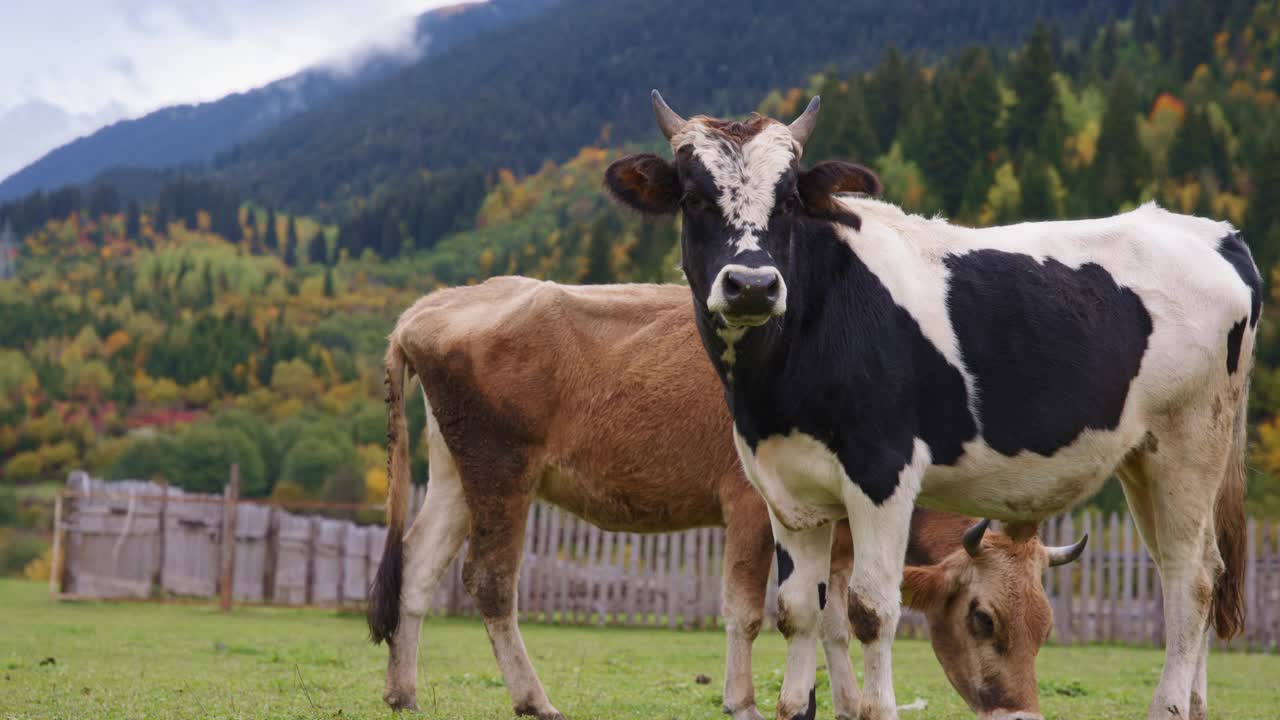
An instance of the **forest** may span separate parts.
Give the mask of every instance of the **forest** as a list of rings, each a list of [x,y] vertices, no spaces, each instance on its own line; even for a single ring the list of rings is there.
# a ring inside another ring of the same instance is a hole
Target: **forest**
[[[158,478],[196,490],[220,489],[231,462],[240,463],[244,495],[380,502],[386,491],[381,353],[396,314],[424,292],[502,274],[521,274],[569,283],[680,282],[677,219],[643,220],[611,205],[600,186],[604,168],[623,152],[662,149],[656,130],[614,142],[607,121],[597,128],[597,141],[564,156],[514,158],[509,166],[418,169],[340,206],[303,212],[223,176],[173,174],[142,202],[104,182],[31,195],[0,208],[0,228],[13,227],[15,278],[0,281],[0,525],[37,523],[21,489],[59,481],[75,466],[109,477]],[[889,199],[908,210],[972,226],[1112,214],[1151,200],[1173,210],[1228,220],[1241,229],[1267,279],[1280,258],[1280,2],[1137,1],[1127,13],[1069,33],[1053,23],[1038,24],[1011,50],[996,44],[970,45],[934,58],[890,46],[866,69],[839,62],[756,95],[757,111],[789,121],[815,93],[823,97],[822,119],[804,161],[836,157],[863,162],[879,171]],[[1264,311],[1251,393],[1250,513],[1280,518],[1280,339],[1274,317]],[[41,547],[9,542],[0,573],[22,568]],[[709,96],[675,105],[686,114],[711,111],[726,100]],[[652,123],[647,107],[628,101],[626,123]],[[1093,502],[1112,510],[1124,502],[1113,486]],[[425,479],[425,457],[415,453],[415,479]],[[416,434],[423,408],[409,404]]]

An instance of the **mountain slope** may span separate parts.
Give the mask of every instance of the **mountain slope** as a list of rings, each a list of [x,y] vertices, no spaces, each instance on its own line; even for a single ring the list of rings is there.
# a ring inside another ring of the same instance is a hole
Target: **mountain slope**
[[[118,166],[160,168],[207,162],[217,153],[250,139],[294,115],[319,106],[356,88],[392,74],[410,60],[436,56],[471,38],[545,9],[556,0],[497,0],[493,2],[457,5],[426,12],[418,18],[414,34],[416,50],[410,57],[379,53],[361,61],[355,70],[337,70],[325,67],[312,68],[248,92],[233,94],[212,102],[167,107],[134,120],[121,121],[52,151],[0,183],[0,202],[35,191],[88,181],[103,170]]]
[[[654,132],[648,101],[649,88],[660,87],[679,112],[745,113],[772,87],[791,85],[831,63],[845,68],[868,67],[890,43],[935,57],[959,45],[986,43],[1007,47],[1021,40],[1039,17],[1070,31],[1110,15],[1128,16],[1128,0],[1004,0],[976,4],[966,0],[906,0],[887,13],[879,0],[816,0],[800,9],[790,0],[755,0],[732,6],[671,0],[608,2],[566,0],[549,11],[461,44],[312,112],[301,114],[217,160],[220,174],[251,196],[303,209],[364,194],[418,170],[477,165],[531,171],[547,159],[562,160],[610,129],[612,141],[651,137]]]

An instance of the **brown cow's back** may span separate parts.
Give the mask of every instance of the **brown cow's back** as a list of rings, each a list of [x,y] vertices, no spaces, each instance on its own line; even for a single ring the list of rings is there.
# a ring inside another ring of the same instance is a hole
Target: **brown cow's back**
[[[687,287],[654,285],[570,286],[504,276],[476,286],[437,291],[421,299],[400,318],[395,333],[423,384],[442,432],[454,455],[514,477],[488,477],[483,492],[488,495],[520,494],[536,482],[538,495],[608,530],[659,531],[724,523],[721,507],[727,496],[750,490],[739,471],[728,416],[718,382],[696,335]],[[475,441],[497,427],[490,443]]]

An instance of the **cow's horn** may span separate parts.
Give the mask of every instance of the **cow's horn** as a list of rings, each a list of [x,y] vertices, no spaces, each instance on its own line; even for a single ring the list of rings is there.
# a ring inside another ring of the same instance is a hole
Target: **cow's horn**
[[[966,551],[972,558],[977,558],[981,551],[982,540],[990,524],[990,519],[984,519],[967,529],[963,536],[963,544]]]
[[[814,96],[803,113],[788,126],[793,137],[802,147],[806,144],[816,125],[818,111],[820,106],[820,96]]]
[[[671,139],[687,121],[672,110],[664,101],[658,90],[654,89],[651,93],[652,103],[658,125],[667,140]]]
[[[1070,563],[1078,559],[1084,550],[1090,536],[1086,533],[1079,541],[1072,545],[1066,546],[1046,546],[1046,550],[1049,560],[1049,566],[1054,567]]]

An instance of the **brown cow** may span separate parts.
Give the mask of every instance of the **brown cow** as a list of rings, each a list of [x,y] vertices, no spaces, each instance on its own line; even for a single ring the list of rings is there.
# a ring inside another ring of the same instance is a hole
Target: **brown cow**
[[[465,539],[471,539],[462,579],[480,609],[517,714],[561,719],[534,672],[517,626],[516,589],[528,508],[537,496],[608,530],[654,532],[709,526],[726,527],[723,610],[728,638],[724,709],[737,720],[758,719],[751,676],[751,646],[762,624],[767,578],[775,547],[763,498],[744,479],[729,431],[730,422],[714,371],[699,344],[684,287],[647,285],[574,287],[504,276],[475,287],[442,290],[423,297],[403,313],[389,341],[389,482],[387,546],[371,595],[369,623],[374,642],[387,639],[390,651],[385,699],[393,708],[415,708],[418,639],[428,600]],[[1051,616],[1039,577],[1052,558],[1068,563],[1084,546],[1049,550],[1033,539],[1017,544],[994,532],[981,553],[983,524],[967,536],[970,554],[959,550],[969,519],[920,509],[913,520],[906,591],[934,625],[935,650],[951,681],[972,708],[982,708],[982,697],[997,695],[1030,714],[1038,711],[1033,659],[1049,629]],[[838,718],[856,718],[860,700],[848,653],[847,587],[853,552],[846,525],[835,540],[828,584],[813,588],[824,606],[821,631]],[[409,461],[403,390],[410,375],[420,378],[428,408],[430,479],[423,509],[404,536]],[[985,638],[965,631],[965,619],[954,614],[957,607],[977,607],[1003,618],[1009,630],[1000,654],[984,651]]]

